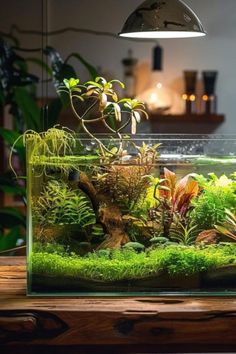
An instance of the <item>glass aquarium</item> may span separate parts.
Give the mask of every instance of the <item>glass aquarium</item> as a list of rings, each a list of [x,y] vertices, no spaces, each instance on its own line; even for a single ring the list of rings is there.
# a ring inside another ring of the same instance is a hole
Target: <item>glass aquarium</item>
[[[75,135],[69,131],[54,128],[41,135],[34,133],[27,139],[28,207],[28,295],[34,295],[123,296],[148,294],[153,296],[166,295],[224,295],[236,293],[236,136],[158,135],[137,135],[133,138],[129,135],[124,135],[119,139],[108,136],[97,136],[93,139],[80,135]]]

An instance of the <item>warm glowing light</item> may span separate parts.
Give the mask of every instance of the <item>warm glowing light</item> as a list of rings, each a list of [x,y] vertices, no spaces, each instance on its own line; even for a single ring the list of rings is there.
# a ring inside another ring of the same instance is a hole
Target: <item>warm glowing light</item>
[[[158,98],[156,94],[155,93],[151,93],[149,100],[150,103],[155,103],[156,102]]]
[[[156,81],[153,87],[145,91],[138,96],[137,99],[141,101],[145,102],[146,106],[150,112],[154,112],[162,114],[169,111],[169,110],[172,106],[173,102],[173,95],[174,95],[173,91],[169,89],[161,82]]]
[[[193,102],[196,100],[196,96],[194,95],[190,95],[189,100]]]
[[[208,101],[209,99],[210,98],[206,95],[203,95],[202,97],[203,101]]]
[[[118,34],[123,37],[132,38],[184,38],[201,37],[206,35],[207,34],[202,32],[186,31],[148,31],[144,32],[140,32],[122,33]]]
[[[183,94],[182,96],[183,100],[187,101],[186,100],[188,99],[188,95],[187,94]]]

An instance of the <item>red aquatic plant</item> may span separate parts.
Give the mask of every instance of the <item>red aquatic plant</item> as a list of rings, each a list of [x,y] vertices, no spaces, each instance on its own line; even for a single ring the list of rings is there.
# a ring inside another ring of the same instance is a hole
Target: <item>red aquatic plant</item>
[[[164,171],[164,178],[162,179],[158,189],[159,191],[159,199],[166,199],[171,208],[170,208],[172,213],[178,213],[182,216],[185,216],[189,208],[191,200],[198,195],[199,191],[199,186],[197,181],[192,180],[190,175],[185,176],[185,177],[178,181],[175,173],[165,168]]]
[[[165,168],[164,171],[163,178],[159,180],[155,188],[154,197],[158,202],[158,204],[154,211],[154,216],[158,221],[162,227],[162,230],[165,237],[169,237],[171,227],[174,221],[175,217],[186,225],[188,219],[187,214],[191,207],[191,203],[192,199],[198,195],[200,190],[199,187],[198,182],[191,179],[191,175],[187,175],[178,181],[175,173]]]

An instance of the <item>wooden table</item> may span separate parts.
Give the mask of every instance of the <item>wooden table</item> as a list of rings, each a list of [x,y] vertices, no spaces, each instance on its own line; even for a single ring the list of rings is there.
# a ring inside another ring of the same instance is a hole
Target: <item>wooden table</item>
[[[94,353],[142,353],[193,352],[223,352],[236,351],[236,298],[189,298],[175,297],[163,298],[157,297],[147,298],[143,297],[135,298],[85,298],[26,298],[26,270],[24,257],[1,257],[0,265],[0,353],[43,353]]]

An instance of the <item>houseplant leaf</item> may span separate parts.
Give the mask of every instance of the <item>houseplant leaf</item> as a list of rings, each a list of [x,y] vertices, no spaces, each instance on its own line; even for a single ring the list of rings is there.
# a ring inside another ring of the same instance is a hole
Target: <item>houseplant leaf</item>
[[[20,231],[19,227],[15,227],[11,229],[6,235],[0,234],[0,250],[2,251],[14,248],[16,247],[17,241],[20,237]]]
[[[25,222],[25,217],[20,211],[15,208],[10,207],[6,207],[4,208],[0,208],[0,229],[7,229],[10,227],[20,226],[24,226],[25,228],[26,220]]]
[[[15,151],[18,155],[21,161],[25,162],[25,149],[23,145],[22,139],[19,139],[21,135],[21,134],[16,131],[0,127],[0,135],[4,140],[10,147],[14,145],[14,153]]]
[[[65,62],[68,62],[71,58],[75,58],[79,60],[84,66],[88,71],[94,81],[99,75],[97,69],[85,60],[80,54],[76,53],[71,53],[73,54],[69,55]]]
[[[16,87],[14,91],[14,94],[17,105],[18,105],[22,112],[24,120],[28,129],[31,129],[36,131],[40,131],[41,123],[41,113],[40,109],[37,105],[36,101],[25,88],[21,87]]]

